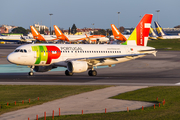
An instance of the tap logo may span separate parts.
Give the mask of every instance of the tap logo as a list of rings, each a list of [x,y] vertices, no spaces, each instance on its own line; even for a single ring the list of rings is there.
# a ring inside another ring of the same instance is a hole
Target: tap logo
[[[54,46],[32,46],[32,51],[35,51],[36,52],[35,57],[36,57],[36,61],[35,64],[51,64],[53,58],[54,59],[58,59],[60,57],[61,53],[61,51],[58,47]]]

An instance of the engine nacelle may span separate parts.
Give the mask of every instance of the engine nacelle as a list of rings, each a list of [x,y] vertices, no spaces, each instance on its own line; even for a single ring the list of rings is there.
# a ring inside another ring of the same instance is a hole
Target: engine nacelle
[[[36,72],[46,72],[54,68],[51,66],[35,66],[33,70]]]
[[[87,62],[83,61],[70,61],[72,62],[68,62],[67,67],[68,71],[71,72],[75,73],[79,73],[87,71],[88,67],[88,66]]]

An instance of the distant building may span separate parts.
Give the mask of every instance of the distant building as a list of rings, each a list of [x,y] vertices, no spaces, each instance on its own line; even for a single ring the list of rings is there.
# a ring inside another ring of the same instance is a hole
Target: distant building
[[[17,26],[5,25],[1,25],[0,28],[0,33],[11,33],[14,28],[17,28]]]
[[[36,29],[36,30],[42,34],[49,34],[49,28],[48,27],[44,25],[35,24],[33,25]]]
[[[77,28],[77,32],[73,35],[86,35],[84,34],[90,35],[94,33],[92,32],[100,30],[99,28],[95,28],[94,30],[92,28],[82,28],[84,29]],[[70,30],[60,30],[62,31],[64,35],[72,35],[69,31]]]

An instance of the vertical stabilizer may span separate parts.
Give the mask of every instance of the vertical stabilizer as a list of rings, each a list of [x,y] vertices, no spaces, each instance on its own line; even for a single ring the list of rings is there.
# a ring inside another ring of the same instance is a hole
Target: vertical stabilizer
[[[166,34],[162,28],[159,24],[158,22],[154,21],[156,30],[157,31],[157,35],[160,37],[166,35]]]
[[[114,24],[111,24],[111,27],[114,38],[115,39],[123,41],[126,41],[127,40],[125,36],[120,33],[120,32]]]
[[[123,45],[134,45],[143,46],[147,46],[147,44],[149,33],[150,28],[153,15],[151,14],[145,14],[144,16],[134,30],[126,42],[123,43]]]
[[[149,35],[151,37],[157,37],[156,33],[154,32],[153,28],[150,28]]]
[[[41,41],[45,41],[44,37],[41,35],[40,34],[34,27],[35,26],[30,26],[32,34],[34,39]]]
[[[66,41],[70,41],[69,40],[62,32],[57,26],[58,25],[54,25],[55,35],[56,33],[57,39],[58,39]]]

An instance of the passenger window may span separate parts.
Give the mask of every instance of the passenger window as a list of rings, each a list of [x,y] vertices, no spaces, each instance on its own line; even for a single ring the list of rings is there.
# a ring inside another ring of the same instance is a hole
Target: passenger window
[[[22,48],[20,51],[21,52],[23,52]]]
[[[27,50],[24,49],[24,52],[27,53]]]

